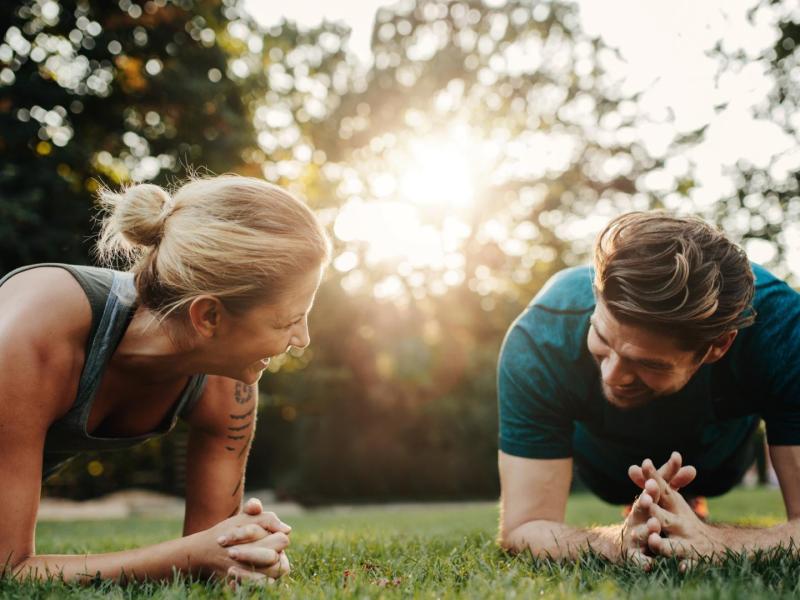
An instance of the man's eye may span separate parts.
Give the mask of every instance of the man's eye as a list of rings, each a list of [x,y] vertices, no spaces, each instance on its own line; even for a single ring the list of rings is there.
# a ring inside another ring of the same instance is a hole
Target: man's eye
[[[594,334],[595,338],[597,339],[599,343],[605,346],[607,346],[605,339],[601,337],[594,326],[595,325],[591,325],[591,329]]]

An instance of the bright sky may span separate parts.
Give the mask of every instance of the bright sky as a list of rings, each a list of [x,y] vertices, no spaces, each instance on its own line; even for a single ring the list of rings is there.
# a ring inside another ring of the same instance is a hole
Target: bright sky
[[[654,120],[665,120],[671,112],[675,123],[653,124],[644,141],[655,156],[663,153],[676,131],[688,132],[708,124],[704,143],[693,150],[686,158],[696,164],[699,185],[693,198],[699,206],[707,205],[729,193],[733,184],[726,171],[742,158],[758,166],[767,166],[774,155],[784,155],[780,168],[787,174],[800,167],[800,153],[795,142],[773,123],[752,117],[752,107],[764,100],[771,85],[762,65],[754,60],[738,71],[728,70],[717,78],[718,62],[708,54],[720,39],[726,51],[740,50],[753,59],[773,44],[778,31],[769,23],[749,23],[747,13],[759,0],[602,0],[578,0],[583,29],[591,34],[599,35],[608,45],[619,49],[625,62],[625,91],[642,92],[641,105]],[[343,0],[321,3],[317,0],[295,0],[289,3],[276,3],[263,0],[245,0],[245,6],[262,25],[270,26],[285,18],[306,26],[318,25],[322,19],[345,22],[351,29],[350,48],[365,62],[371,61],[370,36],[376,8],[393,3],[382,0]],[[788,262],[796,277],[800,278],[800,230],[786,232],[786,238],[799,240],[789,245]],[[755,261],[770,260],[772,249],[756,243],[747,250]],[[506,0],[485,0],[488,5],[502,5]]]

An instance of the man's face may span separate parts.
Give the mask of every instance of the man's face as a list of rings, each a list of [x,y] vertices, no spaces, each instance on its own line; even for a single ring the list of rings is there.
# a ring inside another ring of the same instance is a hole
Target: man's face
[[[599,367],[603,392],[608,402],[619,408],[628,409],[643,405],[658,397],[672,394],[682,389],[707,358],[693,352],[681,349],[673,338],[641,327],[622,323],[613,316],[602,301],[598,299],[587,338],[588,348]]]

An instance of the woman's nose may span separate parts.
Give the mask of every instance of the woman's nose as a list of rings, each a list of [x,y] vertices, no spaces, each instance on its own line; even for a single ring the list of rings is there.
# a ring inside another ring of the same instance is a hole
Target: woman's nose
[[[307,320],[303,319],[296,329],[292,337],[290,344],[292,346],[301,349],[307,347],[310,343],[310,336],[307,324]]]

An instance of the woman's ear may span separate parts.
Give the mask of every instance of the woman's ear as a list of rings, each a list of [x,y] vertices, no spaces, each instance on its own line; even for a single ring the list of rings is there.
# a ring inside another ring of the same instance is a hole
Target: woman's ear
[[[218,332],[224,308],[220,300],[213,296],[204,295],[196,298],[191,301],[188,311],[189,319],[195,332],[205,338],[211,338]]]

